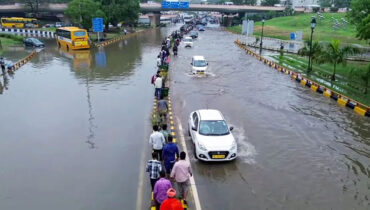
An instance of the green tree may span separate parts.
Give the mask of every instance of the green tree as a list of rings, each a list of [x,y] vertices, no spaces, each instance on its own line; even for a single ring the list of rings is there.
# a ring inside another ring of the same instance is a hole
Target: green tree
[[[322,56],[319,57],[319,61],[320,63],[324,63],[328,62],[333,64],[333,73],[331,77],[331,80],[335,80],[336,72],[336,68],[338,64],[342,64],[344,67],[346,64],[346,60],[348,56],[358,52],[359,50],[350,46],[348,46],[341,48],[340,45],[340,41],[338,40],[332,40],[332,42],[325,47],[327,48],[323,51]]]
[[[263,0],[261,3],[262,6],[273,6],[275,4],[279,4],[280,2],[280,0]]]
[[[313,62],[318,62],[318,58],[322,55],[323,49],[322,45],[317,41],[314,42],[312,48],[311,54],[310,55],[310,42],[308,41],[306,41],[304,47],[298,51],[298,54],[302,56],[306,56],[309,57],[311,55],[311,66],[309,69],[312,69],[312,66]]]
[[[109,23],[116,25],[121,21],[124,21],[125,23],[134,24],[137,22],[138,16],[140,9],[139,0],[101,0],[102,8],[106,15],[106,27],[107,27]]]
[[[74,0],[68,4],[68,9],[67,7],[66,13],[71,19],[74,23],[78,23],[80,25],[84,28],[87,29],[91,28],[92,24],[92,18],[97,17],[103,17],[104,19],[105,15],[104,12],[100,9],[101,7],[100,2],[96,2],[92,0]]]
[[[331,7],[332,1],[333,0],[319,0],[319,3],[321,7]]]
[[[347,14],[352,23],[356,25],[357,34],[356,36],[360,39],[368,41],[370,38],[370,0],[353,0],[351,4],[351,11]]]

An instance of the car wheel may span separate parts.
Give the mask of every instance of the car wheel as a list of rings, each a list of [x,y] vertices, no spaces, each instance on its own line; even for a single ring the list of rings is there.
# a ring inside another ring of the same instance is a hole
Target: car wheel
[[[190,128],[188,126],[188,134],[191,138]]]
[[[66,49],[67,47],[67,51],[69,51],[69,46],[67,45]]]

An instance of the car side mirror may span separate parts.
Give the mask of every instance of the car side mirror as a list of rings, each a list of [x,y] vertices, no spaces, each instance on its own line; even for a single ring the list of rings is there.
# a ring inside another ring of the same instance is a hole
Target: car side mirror
[[[194,132],[195,131],[197,130],[195,126],[191,126],[193,127],[191,128]]]
[[[206,64],[208,67],[208,62]]]
[[[193,63],[190,63],[190,65],[193,65]]]
[[[231,131],[235,128],[231,126],[229,129],[231,130],[229,131]]]

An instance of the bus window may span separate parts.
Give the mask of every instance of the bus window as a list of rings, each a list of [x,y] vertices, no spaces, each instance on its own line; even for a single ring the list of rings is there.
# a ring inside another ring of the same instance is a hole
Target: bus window
[[[86,32],[84,31],[76,31],[75,33],[74,31],[74,36],[79,37],[85,36],[86,34]]]

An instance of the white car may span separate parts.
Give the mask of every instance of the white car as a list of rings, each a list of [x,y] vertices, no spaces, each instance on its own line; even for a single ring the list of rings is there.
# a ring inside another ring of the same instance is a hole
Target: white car
[[[192,112],[190,115],[188,123],[188,131],[194,144],[194,154],[197,159],[205,161],[227,161],[234,160],[237,156],[237,145],[235,140],[233,136],[230,131],[232,131],[233,127],[228,127],[225,121],[223,116],[220,111],[211,109],[203,109]]]
[[[208,63],[204,57],[205,56],[194,56],[193,55],[191,64],[192,66],[192,73],[195,74],[205,74],[208,67]]]
[[[192,37],[187,36],[189,37],[184,37],[183,42],[186,48],[187,47],[193,47],[193,41]]]

